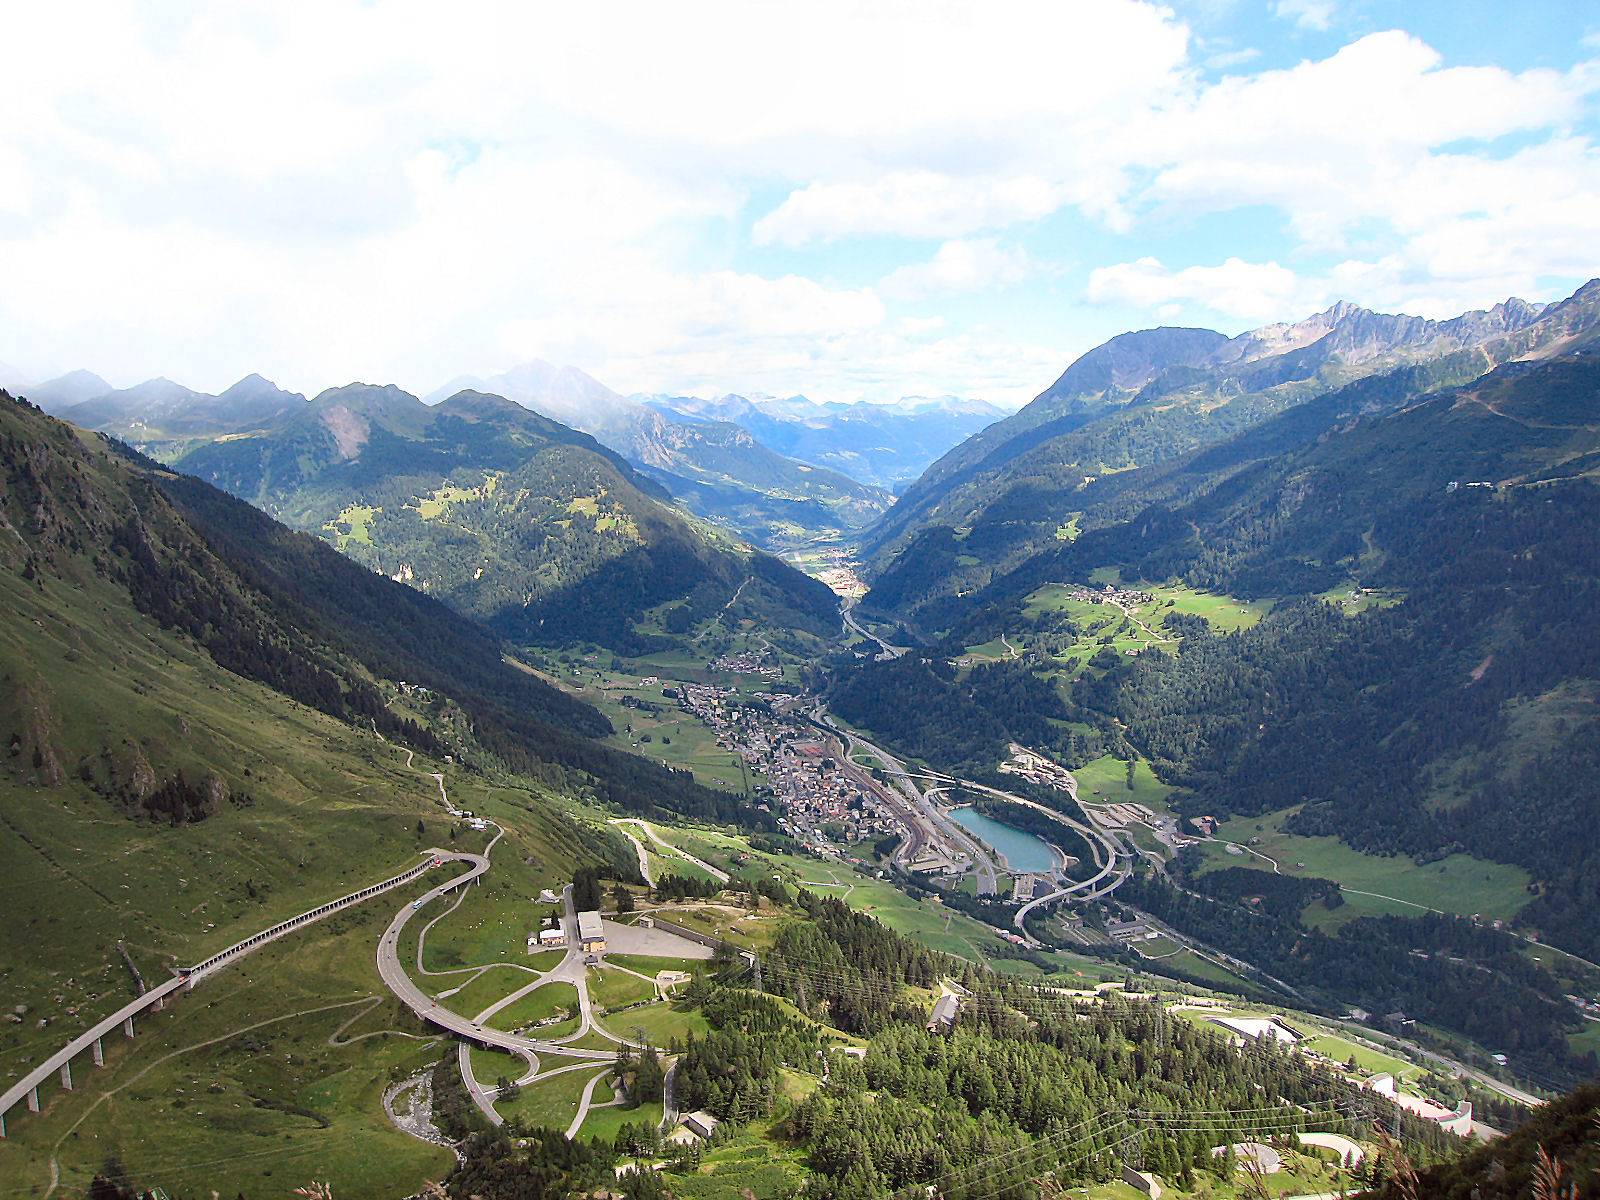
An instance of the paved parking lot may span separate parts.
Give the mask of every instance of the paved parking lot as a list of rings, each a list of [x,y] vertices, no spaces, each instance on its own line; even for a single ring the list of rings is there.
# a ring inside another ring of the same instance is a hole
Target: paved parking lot
[[[669,932],[657,929],[645,929],[604,919],[602,923],[609,952],[628,954],[699,960],[709,960],[713,954],[712,949]]]

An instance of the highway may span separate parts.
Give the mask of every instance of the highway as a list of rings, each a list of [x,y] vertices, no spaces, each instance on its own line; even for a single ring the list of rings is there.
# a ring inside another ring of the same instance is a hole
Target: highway
[[[840,611],[844,629],[874,643],[881,648],[876,657],[876,661],[891,661],[900,657],[906,653],[909,648],[893,646],[858,623],[853,612],[854,602],[848,599],[841,602]]]

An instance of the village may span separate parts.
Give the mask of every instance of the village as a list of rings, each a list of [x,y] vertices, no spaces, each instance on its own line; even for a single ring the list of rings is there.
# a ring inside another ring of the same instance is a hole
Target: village
[[[865,771],[842,757],[815,731],[791,719],[777,716],[763,706],[739,702],[731,690],[703,684],[685,683],[663,689],[663,694],[705,724],[715,735],[719,746],[738,755],[750,769],[767,777],[764,789],[783,829],[811,851],[830,857],[852,859],[850,844],[904,836],[904,828],[880,786]]]

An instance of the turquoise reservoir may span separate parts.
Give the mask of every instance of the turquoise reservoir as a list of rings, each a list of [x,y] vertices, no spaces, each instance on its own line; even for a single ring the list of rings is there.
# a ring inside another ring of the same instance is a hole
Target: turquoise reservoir
[[[970,807],[958,807],[951,811],[950,818],[1001,854],[1012,871],[1041,873],[1049,871],[1055,865],[1056,859],[1048,845],[1038,837],[989,818]]]

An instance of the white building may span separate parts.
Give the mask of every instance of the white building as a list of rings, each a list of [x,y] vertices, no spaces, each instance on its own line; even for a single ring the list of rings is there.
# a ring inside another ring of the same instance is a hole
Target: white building
[[[578,913],[578,929],[581,948],[587,953],[603,953],[606,948],[606,939],[601,916],[598,911],[591,910]]]
[[[718,1120],[710,1114],[702,1110],[698,1110],[684,1115],[682,1119],[683,1125],[692,1133],[704,1139],[709,1139],[715,1131],[719,1124]]]

